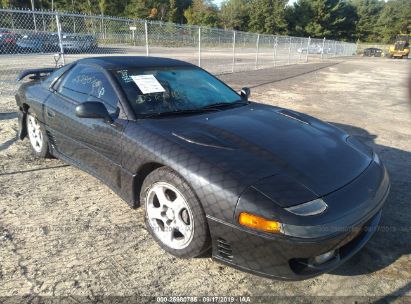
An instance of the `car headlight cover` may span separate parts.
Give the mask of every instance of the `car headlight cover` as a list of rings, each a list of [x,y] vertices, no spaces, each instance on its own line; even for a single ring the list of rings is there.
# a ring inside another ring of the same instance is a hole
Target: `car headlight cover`
[[[239,214],[239,223],[244,226],[257,230],[273,233],[281,233],[282,231],[282,224],[276,221],[266,219],[249,213],[243,212]]]
[[[286,208],[284,209],[296,215],[303,216],[308,216],[317,215],[323,213],[328,207],[328,205],[320,198],[319,198],[312,201],[294,206]]]

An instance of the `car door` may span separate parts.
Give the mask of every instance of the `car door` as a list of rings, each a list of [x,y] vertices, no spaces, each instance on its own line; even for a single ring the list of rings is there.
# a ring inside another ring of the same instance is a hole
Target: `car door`
[[[77,64],[58,81],[53,87],[53,91],[46,103],[45,120],[53,146],[59,153],[73,161],[83,169],[97,175],[111,186],[118,186],[119,182],[121,155],[121,140],[127,120],[120,108],[118,95],[108,74],[98,67],[84,64]],[[112,117],[114,122],[106,122],[101,119],[81,118],[76,116],[75,112],[76,106],[85,101],[98,101],[103,103]]]

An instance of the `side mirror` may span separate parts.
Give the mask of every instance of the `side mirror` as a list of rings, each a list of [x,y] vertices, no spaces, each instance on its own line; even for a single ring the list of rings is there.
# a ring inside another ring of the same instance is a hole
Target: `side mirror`
[[[244,87],[243,89],[242,87],[240,94],[243,99],[248,100],[249,97],[251,92],[249,88],[248,87]]]
[[[113,121],[113,119],[108,112],[107,109],[103,103],[95,101],[91,101],[89,102],[85,102],[80,104],[76,106],[75,110],[76,112],[76,116],[82,118],[103,119],[104,121],[111,122]]]

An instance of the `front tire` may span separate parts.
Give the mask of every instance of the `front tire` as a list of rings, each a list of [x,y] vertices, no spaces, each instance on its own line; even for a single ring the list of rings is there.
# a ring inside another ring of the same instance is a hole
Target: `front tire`
[[[26,118],[26,124],[28,137],[30,142],[33,153],[36,157],[41,158],[47,158],[51,157],[49,148],[49,144],[47,136],[43,127],[33,113],[29,112]]]
[[[165,167],[161,167],[149,174],[144,181],[140,197],[140,201],[144,209],[144,213],[146,226],[151,235],[162,248],[173,255],[182,258],[189,258],[196,257],[200,255],[210,247],[210,237],[206,217],[203,209],[198,199],[193,191],[184,179],[171,169]]]

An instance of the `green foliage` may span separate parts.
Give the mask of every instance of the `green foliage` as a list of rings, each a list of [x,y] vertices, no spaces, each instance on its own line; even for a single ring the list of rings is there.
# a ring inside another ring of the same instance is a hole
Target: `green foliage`
[[[218,12],[218,10],[216,6],[212,4],[210,0],[193,0],[193,1],[190,7],[184,11],[184,15],[186,19],[188,24],[197,25],[201,25],[213,27],[219,27],[220,23]]]
[[[224,2],[221,7],[220,14],[221,21],[225,29],[233,29],[241,31],[248,31],[248,24],[250,19],[248,10],[249,6],[247,0],[229,0],[231,1]]]
[[[352,3],[356,9],[358,17],[355,30],[356,32],[356,38],[361,41],[368,42],[376,41],[380,39],[379,32],[377,26],[378,20],[385,3],[379,0],[353,0]]]
[[[286,0],[252,0],[249,5],[249,11],[250,17],[249,26],[249,30],[255,32],[272,34],[277,33],[286,33],[287,25],[285,19],[285,7],[288,1]]]
[[[379,32],[380,40],[386,43],[392,43],[395,38],[398,34],[411,34],[411,5],[410,0],[389,0],[384,6],[378,19],[377,23],[377,28]]]
[[[146,19],[149,17],[150,13],[150,8],[147,0],[131,0],[126,7],[126,15],[132,18]]]
[[[351,3],[341,0],[299,0],[293,7],[287,11],[287,18],[290,33],[300,35],[316,37],[324,37],[332,39],[353,40],[355,37],[355,23],[357,19],[357,16],[355,8]]]

